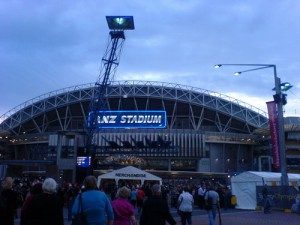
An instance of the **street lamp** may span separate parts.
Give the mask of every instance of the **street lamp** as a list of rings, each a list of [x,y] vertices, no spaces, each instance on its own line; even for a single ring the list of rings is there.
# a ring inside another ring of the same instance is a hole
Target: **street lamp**
[[[280,161],[281,167],[280,165],[281,177],[281,185],[284,186],[288,186],[288,177],[286,167],[286,161],[285,142],[284,127],[283,108],[282,110],[283,105],[283,101],[285,97],[282,93],[283,89],[282,90],[282,86],[286,87],[285,86],[290,83],[285,83],[281,84],[281,79],[277,76],[276,65],[270,64],[217,64],[213,67],[218,68],[222,66],[235,66],[256,67],[251,69],[236,72],[233,74],[237,76],[242,73],[269,68],[273,68],[274,79],[275,83],[275,90],[276,94],[274,96],[275,101],[277,105],[278,121],[279,132],[278,139],[280,157]],[[288,87],[291,88],[291,85]]]

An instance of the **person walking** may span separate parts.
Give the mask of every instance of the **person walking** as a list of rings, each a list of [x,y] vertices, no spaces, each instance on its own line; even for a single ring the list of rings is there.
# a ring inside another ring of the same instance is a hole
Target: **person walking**
[[[165,225],[167,221],[170,225],[174,225],[177,223],[176,222],[170,213],[169,208],[167,202],[161,195],[161,186],[158,184],[156,184],[152,186],[152,195],[149,196],[144,202],[142,207],[142,211],[140,219],[140,225]]]
[[[114,213],[114,220],[113,225],[137,225],[137,222],[135,218],[134,211],[134,207],[128,200],[129,197],[131,192],[130,189],[124,186],[125,187],[120,188],[117,193],[117,199],[115,199],[112,203],[112,205]]]
[[[83,211],[86,215],[87,219],[87,223],[90,225],[113,225],[113,220],[114,218],[112,206],[105,193],[100,191],[97,189],[96,178],[93,176],[87,176],[84,180],[83,184],[86,190],[82,193],[79,193],[74,202],[72,209],[72,215],[75,216],[79,212],[80,206],[80,195],[82,199],[82,207]]]
[[[46,178],[42,184],[42,188],[43,192],[34,196],[33,197],[30,204],[27,209],[28,215],[28,224],[31,225],[64,225],[63,216],[63,210],[62,203],[60,199],[56,194],[57,188],[57,184],[55,180],[51,178]]]
[[[181,224],[183,225],[187,225],[185,224],[191,225],[192,223],[191,219],[192,215],[193,206],[194,202],[193,196],[188,192],[188,188],[184,186],[183,191],[179,196],[178,200],[178,204],[179,214],[181,218]]]
[[[14,223],[14,217],[16,213],[17,205],[18,205],[17,194],[13,189],[13,179],[10,177],[6,177],[2,182],[1,187],[2,185],[2,189],[0,193],[0,224],[3,225],[13,225]]]
[[[211,184],[208,184],[207,186],[207,190],[204,196],[205,203],[205,207],[207,211],[209,220],[209,225],[216,225],[216,216],[219,209],[219,194],[216,192]]]

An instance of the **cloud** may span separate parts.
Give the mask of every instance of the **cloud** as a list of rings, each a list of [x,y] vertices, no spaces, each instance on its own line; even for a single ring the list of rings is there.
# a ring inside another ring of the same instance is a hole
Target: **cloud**
[[[0,114],[10,108],[36,96],[61,88],[96,81],[99,74],[99,68],[106,46],[109,32],[105,19],[105,15],[134,15],[136,30],[126,32],[126,38],[115,80],[127,79],[152,80],[176,83],[202,88],[222,93],[237,93],[247,100],[252,97],[251,102],[260,102],[264,109],[264,100],[272,100],[274,82],[272,69],[248,73],[237,78],[230,75],[239,68],[223,68],[217,71],[212,66],[217,63],[268,63],[277,65],[278,74],[284,82],[291,82],[294,86],[293,91],[295,95],[289,95],[286,110],[292,112],[299,108],[295,102],[300,89],[298,74],[300,51],[300,23],[300,4],[290,0],[273,2],[251,0],[226,2],[222,0],[213,1],[201,0],[188,0],[183,2],[179,0],[141,1],[137,0],[87,1],[44,1],[40,3],[29,1],[0,1],[0,26],[4,32],[0,32],[0,62],[1,96],[7,96],[1,102]]]

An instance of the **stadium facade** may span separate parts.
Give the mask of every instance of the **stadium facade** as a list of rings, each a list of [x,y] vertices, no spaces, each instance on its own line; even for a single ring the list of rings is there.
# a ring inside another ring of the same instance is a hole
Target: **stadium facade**
[[[270,148],[268,131],[268,120],[264,112],[252,106],[219,93],[183,85],[167,83],[138,81],[119,81],[111,84],[106,90],[105,96],[108,101],[108,110],[165,110],[167,117],[167,127],[163,129],[119,129],[115,128],[100,130],[94,135],[93,142],[95,146],[93,153],[92,164],[94,170],[110,169],[126,165],[138,166],[143,169],[149,169],[159,171],[187,171],[205,173],[230,173],[248,170],[270,170]],[[28,101],[16,107],[1,117],[2,121],[0,125],[0,161],[2,165],[7,165],[11,173],[42,171],[59,176],[66,179],[74,179],[78,157],[85,154],[85,141],[86,135],[85,128],[86,120],[89,110],[89,104],[94,91],[94,84],[80,85],[49,93]],[[291,139],[291,144],[287,142],[293,155],[298,155],[299,149],[298,118],[291,118],[288,132],[286,136]],[[298,170],[297,166],[292,166],[300,162],[293,160],[288,165],[294,170]]]

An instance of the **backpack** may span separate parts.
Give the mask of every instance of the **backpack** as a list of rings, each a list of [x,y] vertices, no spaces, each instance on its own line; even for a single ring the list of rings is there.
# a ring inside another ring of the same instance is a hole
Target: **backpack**
[[[212,210],[213,200],[211,196],[209,195],[209,191],[207,191],[204,196],[208,195],[207,196],[207,199],[205,199],[205,206],[204,207],[207,211]]]

